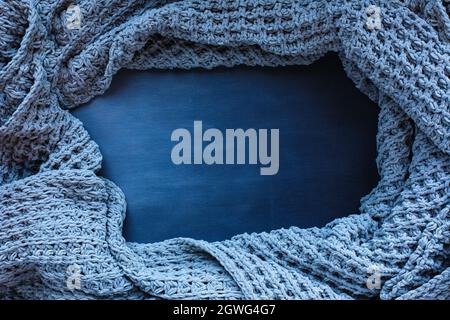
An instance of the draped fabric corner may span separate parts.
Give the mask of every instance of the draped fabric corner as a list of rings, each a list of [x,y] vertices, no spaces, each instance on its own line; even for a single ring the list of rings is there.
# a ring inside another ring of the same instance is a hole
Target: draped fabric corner
[[[171,298],[184,299],[354,299],[358,298],[411,299],[450,299],[450,230],[449,207],[450,171],[450,44],[449,5],[447,1],[428,0],[297,0],[119,1],[0,0],[0,297],[7,299],[35,299],[90,298],[135,299]],[[238,235],[229,240],[214,243],[180,238],[149,244],[127,243],[121,235],[126,204],[124,196],[117,186],[96,174],[101,165],[102,157],[97,144],[91,140],[82,123],[66,111],[102,94],[109,86],[112,78],[119,69],[186,68],[246,65],[275,66],[312,63],[329,52],[338,54],[348,75],[359,89],[379,104],[380,109],[377,139],[379,183],[361,202],[360,212],[332,222],[323,228],[300,229],[295,226],[267,233]],[[380,7],[382,28],[367,28],[368,5]],[[80,9],[81,22],[79,28],[68,28],[67,9],[72,3]],[[67,283],[76,268],[80,277],[79,287],[73,288]],[[378,272],[379,286],[367,285],[374,271]]]

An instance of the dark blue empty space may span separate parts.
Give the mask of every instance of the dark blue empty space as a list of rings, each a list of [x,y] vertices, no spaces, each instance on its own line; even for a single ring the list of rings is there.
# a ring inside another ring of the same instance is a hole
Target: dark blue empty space
[[[128,205],[124,233],[126,240],[140,242],[153,242],[175,237],[189,237],[208,240],[221,240],[243,232],[260,232],[295,225],[301,227],[322,226],[335,218],[357,212],[360,197],[368,193],[378,180],[375,164],[375,141],[378,107],[357,90],[345,74],[337,57],[330,55],[309,66],[300,66],[273,68],[256,68],[242,67],[227,69],[176,71],[137,71],[123,70],[116,75],[109,90],[103,95],[74,110],[73,114],[81,120],[92,137],[99,145],[104,157],[101,174],[116,183],[125,193]],[[280,170],[275,176],[260,176],[259,171],[260,165],[173,165],[170,156],[175,143],[169,140],[173,129],[186,128],[192,132],[194,120],[202,120],[204,129],[214,127],[224,131],[228,128],[280,128]]]

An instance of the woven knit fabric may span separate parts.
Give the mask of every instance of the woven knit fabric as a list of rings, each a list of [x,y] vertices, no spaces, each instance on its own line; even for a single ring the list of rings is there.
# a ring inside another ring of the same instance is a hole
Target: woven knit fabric
[[[450,230],[449,207],[450,171],[450,26],[448,2],[435,0],[314,0],[261,0],[149,1],[89,0],[77,1],[81,14],[81,28],[69,28],[67,23],[69,1],[0,0],[0,297],[9,299],[32,298],[106,298],[345,299],[364,298],[403,299],[450,298]],[[121,235],[126,204],[124,196],[117,186],[96,174],[101,166],[102,156],[96,143],[92,141],[80,122],[67,111],[105,92],[118,69],[184,68],[247,65],[274,66],[311,63],[329,52],[338,53],[348,75],[358,88],[378,104],[380,109],[377,139],[378,156],[376,160],[381,178],[377,187],[361,201],[361,211],[332,222],[323,228],[300,229],[295,226],[267,233],[238,235],[229,240],[214,243],[180,238],[152,244],[127,243]],[[369,5],[377,5],[381,13],[381,29],[367,26]],[[80,283],[76,288],[67,285],[73,266],[79,267]],[[379,286],[366,285],[375,269],[381,277]]]

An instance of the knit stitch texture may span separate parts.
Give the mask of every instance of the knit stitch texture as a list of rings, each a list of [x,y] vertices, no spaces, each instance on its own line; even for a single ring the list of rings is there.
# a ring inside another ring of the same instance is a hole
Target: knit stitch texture
[[[68,28],[66,21],[69,1],[0,0],[0,297],[6,299],[122,298],[129,299],[175,298],[184,299],[353,299],[357,298],[412,299],[450,299],[450,230],[449,207],[450,172],[450,44],[449,2],[436,0],[216,0],[160,1],[76,0],[82,16],[80,29]],[[96,143],[92,141],[80,122],[67,111],[105,92],[118,69],[163,69],[246,65],[257,66],[276,66],[312,63],[330,51],[338,54],[348,75],[358,88],[378,104],[380,109],[377,139],[379,183],[361,202],[360,211],[332,222],[322,228],[299,229],[295,226],[267,233],[238,235],[229,240],[214,243],[182,238],[147,244],[127,243],[121,235],[126,205],[124,195],[117,186],[96,174],[101,166],[102,156]],[[382,26],[379,30],[366,27],[368,5],[376,5],[381,9]],[[81,278],[78,289],[67,286],[70,266],[79,266]],[[379,288],[368,288],[367,279],[376,267],[382,276]]]

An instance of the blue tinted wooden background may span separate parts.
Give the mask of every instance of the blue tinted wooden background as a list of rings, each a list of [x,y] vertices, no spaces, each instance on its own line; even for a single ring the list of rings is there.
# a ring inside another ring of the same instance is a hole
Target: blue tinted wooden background
[[[270,68],[220,68],[212,70],[170,71],[120,71],[106,93],[72,112],[83,121],[88,131],[101,148],[104,158],[101,174],[115,182],[125,193],[128,205],[124,234],[128,241],[151,242],[179,236],[210,240],[221,240],[242,232],[260,232],[293,225],[301,227],[322,226],[337,217],[357,212],[360,197],[368,193],[378,180],[375,164],[375,141],[378,107],[357,90],[345,74],[336,56],[328,56],[309,66]],[[170,154],[174,143],[170,141],[171,132],[178,127],[192,129],[194,120],[202,120],[204,128],[280,128],[280,169],[276,176],[259,176],[259,165],[185,165],[177,166],[171,163]]]

